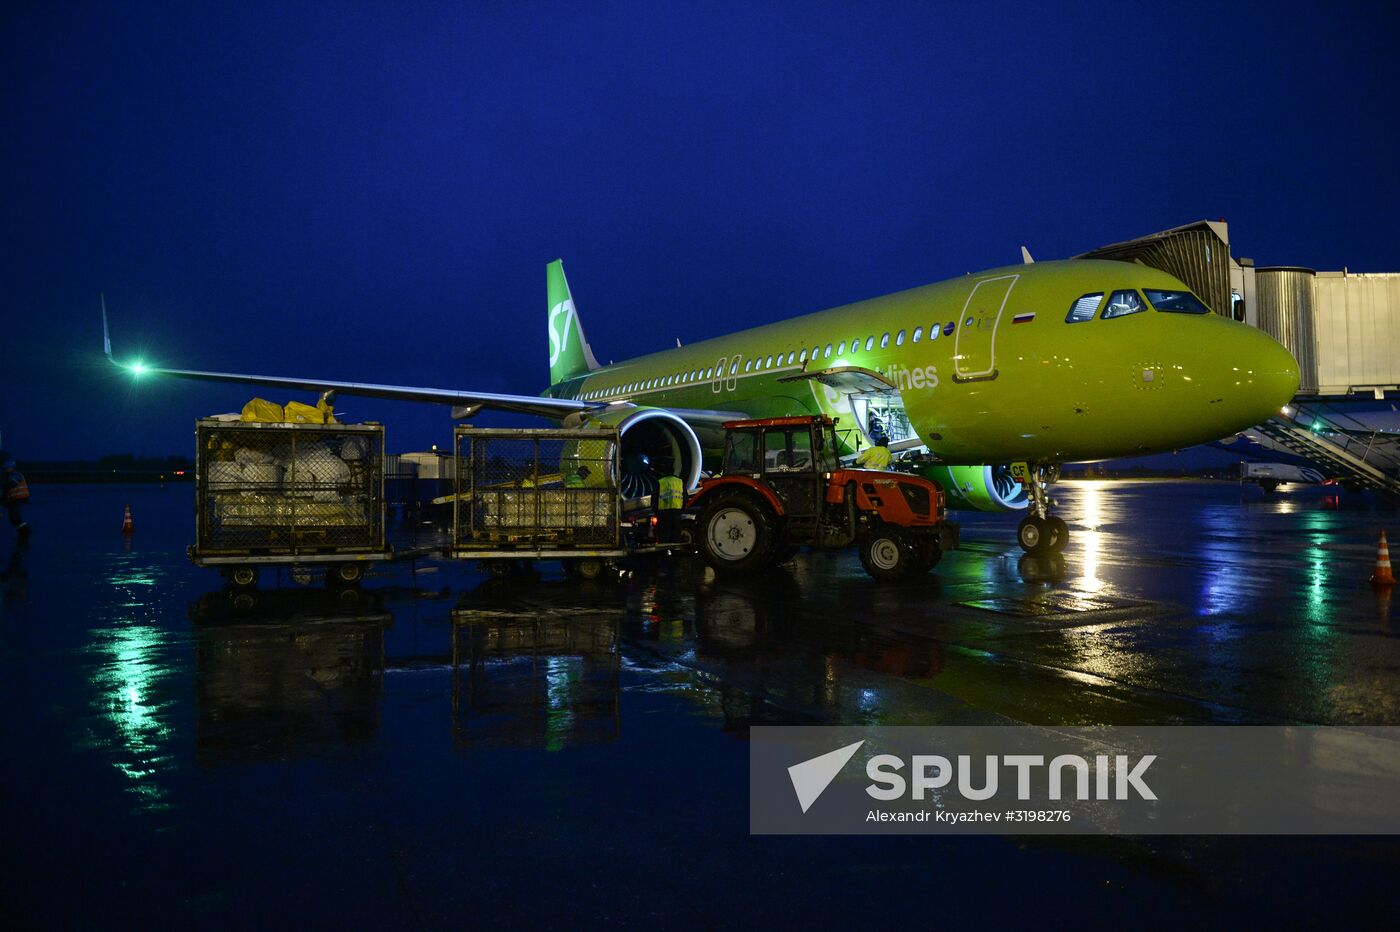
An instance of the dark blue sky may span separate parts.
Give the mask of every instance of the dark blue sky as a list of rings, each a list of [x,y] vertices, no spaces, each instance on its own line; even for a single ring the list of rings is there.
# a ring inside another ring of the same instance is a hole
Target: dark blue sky
[[[169,365],[534,393],[545,384],[544,263],[563,256],[590,339],[601,359],[617,358],[1017,260],[1019,243],[1048,259],[1201,218],[1229,218],[1237,256],[1327,268],[1400,271],[1400,178],[1391,134],[1400,103],[1394,58],[1395,16],[1383,5],[1115,4],[776,4],[46,4],[7,5],[0,28],[3,177],[4,383],[0,411],[4,443],[22,459],[189,451],[194,417],[239,407],[252,390],[173,383],[128,386],[99,364],[98,290],[106,291],[117,347]],[[342,411],[389,422],[391,449],[421,448],[450,436],[445,409],[343,399]]]

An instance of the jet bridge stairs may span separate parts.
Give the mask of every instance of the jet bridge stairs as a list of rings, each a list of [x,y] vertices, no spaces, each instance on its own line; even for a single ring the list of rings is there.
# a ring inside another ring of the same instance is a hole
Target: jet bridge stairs
[[[1400,448],[1395,435],[1369,430],[1346,415],[1321,415],[1294,402],[1281,414],[1258,426],[1256,430],[1276,445],[1325,468],[1344,483],[1368,489],[1400,503]]]

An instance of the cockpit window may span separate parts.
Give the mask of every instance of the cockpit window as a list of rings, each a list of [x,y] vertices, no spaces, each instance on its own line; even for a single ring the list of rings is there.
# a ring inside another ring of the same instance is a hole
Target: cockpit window
[[[1120,290],[1112,293],[1102,313],[1102,319],[1108,319],[1125,316],[1145,311],[1146,306],[1135,290]]]
[[[1072,304],[1065,321],[1071,323],[1092,320],[1103,297],[1103,292],[1083,295]]]
[[[1209,309],[1190,292],[1178,291],[1144,290],[1146,297],[1156,310],[1164,312],[1194,314],[1206,314],[1210,313]]]

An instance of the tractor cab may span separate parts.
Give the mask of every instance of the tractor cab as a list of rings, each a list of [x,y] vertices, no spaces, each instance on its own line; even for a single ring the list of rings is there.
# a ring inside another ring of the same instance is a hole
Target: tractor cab
[[[840,469],[834,419],[823,416],[797,416],[727,422],[725,426],[726,438],[722,468],[723,476],[746,476],[766,483],[782,503],[785,513],[793,517],[814,517],[824,508],[826,487],[832,473]]]

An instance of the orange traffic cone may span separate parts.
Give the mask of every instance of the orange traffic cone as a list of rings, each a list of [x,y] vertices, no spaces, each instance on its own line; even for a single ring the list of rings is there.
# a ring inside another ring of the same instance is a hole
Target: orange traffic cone
[[[1386,535],[1382,530],[1376,560],[1375,570],[1370,580],[1373,585],[1379,587],[1387,587],[1395,585],[1396,581],[1391,564]]]
[[[124,516],[120,532],[124,535],[130,535],[134,533],[134,528],[130,506],[128,503],[125,507]]]

